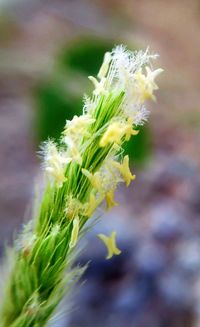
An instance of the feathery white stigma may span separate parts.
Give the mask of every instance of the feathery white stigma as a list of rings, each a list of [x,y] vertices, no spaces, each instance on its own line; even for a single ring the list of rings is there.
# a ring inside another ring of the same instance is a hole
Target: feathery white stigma
[[[150,54],[148,48],[145,52],[139,51],[132,52],[127,50],[124,46],[117,46],[112,52],[108,52],[105,54],[103,63],[98,74],[99,80],[92,76],[88,76],[94,85],[93,98],[85,100],[85,107],[87,112],[91,112],[97,103],[101,96],[109,96],[111,92],[117,92],[115,93],[124,92],[124,98],[121,107],[121,113],[127,118],[132,118],[134,126],[141,125],[147,120],[149,111],[145,109],[143,104],[146,100],[151,99],[155,100],[154,91],[158,89],[155,79],[159,74],[163,72],[163,69],[159,68],[155,70],[151,70],[152,60],[157,59],[157,55]],[[143,72],[145,68],[146,73]]]

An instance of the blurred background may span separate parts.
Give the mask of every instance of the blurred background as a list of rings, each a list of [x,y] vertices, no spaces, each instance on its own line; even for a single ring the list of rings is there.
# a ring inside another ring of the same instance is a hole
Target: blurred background
[[[40,143],[48,137],[57,138],[67,119],[81,112],[83,94],[92,91],[87,76],[97,74],[104,52],[121,43],[125,44],[131,49],[145,49],[148,45],[152,51],[161,54],[156,66],[165,70],[158,82],[160,89],[157,93],[157,102],[148,105],[152,112],[149,122],[135,138],[129,142],[125,150],[130,154],[132,165],[137,178],[128,189],[121,187],[116,196],[121,206],[109,212],[88,236],[88,245],[79,261],[82,265],[91,259],[91,263],[76,292],[74,309],[53,326],[88,327],[93,326],[120,327],[200,327],[200,70],[199,66],[200,50],[200,0],[194,0],[61,0],[0,0],[0,182],[0,252],[2,256],[4,244],[12,240],[13,233],[20,229],[24,221],[29,215],[35,182],[40,180],[40,161],[36,154]],[[121,255],[105,262],[105,249],[95,235],[99,232],[109,233],[114,228],[118,233],[118,245],[123,251]]]

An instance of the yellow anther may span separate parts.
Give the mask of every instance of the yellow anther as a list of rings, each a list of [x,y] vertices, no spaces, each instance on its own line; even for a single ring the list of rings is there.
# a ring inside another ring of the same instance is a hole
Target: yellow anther
[[[121,164],[115,161],[112,162],[112,165],[118,169],[126,184],[126,186],[129,186],[130,182],[135,179],[136,176],[131,174],[131,172],[129,166],[129,157],[127,154],[124,158],[122,163]]]
[[[101,190],[102,186],[101,188],[101,181],[100,174],[97,172],[93,174],[88,171],[88,170],[83,168],[82,171],[82,172],[89,180],[91,184],[95,189],[100,190]]]
[[[110,124],[102,137],[99,144],[101,146],[99,147],[104,147],[112,143],[115,143],[120,144],[121,140],[122,137],[124,133],[122,124],[118,122],[114,122]]]
[[[134,130],[133,127],[133,122],[131,118],[130,117],[124,127],[125,141],[129,141],[129,139],[130,139],[132,135],[136,135],[140,132],[138,130]]]
[[[69,247],[72,248],[76,245],[78,237],[79,229],[79,218],[80,217],[76,216],[73,221],[73,225],[71,235],[70,244],[69,242]]]
[[[115,202],[114,197],[114,189],[109,191],[108,191],[105,196],[106,205],[106,209],[108,210],[112,208],[114,206],[118,206],[118,204],[119,203]]]
[[[106,259],[108,259],[112,258],[113,255],[119,255],[121,252],[122,251],[118,249],[116,245],[116,233],[117,232],[113,231],[110,236],[107,236],[103,234],[98,234],[98,236],[103,242],[107,248],[108,252]]]

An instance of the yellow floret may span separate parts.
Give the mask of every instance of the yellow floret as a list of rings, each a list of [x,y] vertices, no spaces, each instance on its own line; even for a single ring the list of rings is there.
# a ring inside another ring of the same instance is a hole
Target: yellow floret
[[[71,162],[71,158],[66,155],[66,153],[59,152],[55,144],[51,142],[50,141],[47,145],[46,155],[45,160],[46,167],[45,168],[46,172],[54,178],[58,186],[61,187],[62,185],[67,179],[65,176],[65,169],[67,164]]]
[[[102,137],[99,144],[101,146],[99,147],[104,147],[112,143],[116,143],[119,144],[121,143],[121,139],[124,133],[122,125],[120,122],[114,122],[110,124]]]
[[[139,96],[139,102],[143,103],[146,100],[151,99],[155,101],[155,95],[153,94],[154,90],[156,90],[159,88],[158,87],[154,80],[163,70],[164,69],[157,69],[153,71],[147,66],[146,68],[146,72],[147,72],[146,76],[142,73],[142,69],[139,69],[138,72],[135,73],[134,77],[137,84],[138,91],[140,95]]]
[[[77,137],[88,135],[87,129],[94,121],[95,123],[95,119],[90,116],[89,114],[79,116],[75,115],[71,121],[67,121],[66,124],[65,129],[63,134],[66,136],[70,136],[73,138],[79,136]]]

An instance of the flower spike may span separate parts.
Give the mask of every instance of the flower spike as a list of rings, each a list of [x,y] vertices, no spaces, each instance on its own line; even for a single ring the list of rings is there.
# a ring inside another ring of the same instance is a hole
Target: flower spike
[[[76,266],[78,252],[76,248],[80,235],[84,235],[86,222],[91,219],[95,211],[105,199],[107,211],[118,204],[114,198],[114,193],[119,183],[124,181],[127,187],[135,177],[131,172],[129,166],[129,157],[124,155],[123,144],[138,133],[138,127],[144,124],[148,117],[149,111],[145,108],[144,101],[150,99],[155,100],[154,92],[159,88],[155,81],[163,69],[153,69],[152,61],[158,56],[149,54],[149,50],[143,51],[130,51],[122,45],[116,47],[110,52],[106,53],[97,76],[89,76],[94,88],[90,97],[85,95],[82,115],[74,117],[71,121],[67,120],[58,145],[52,141],[47,141],[43,147],[44,161],[45,181],[44,190],[41,201],[34,211],[34,218],[29,228],[25,229],[23,237],[19,236],[21,240],[13,250],[14,257],[13,268],[9,276],[0,316],[0,323],[1,327],[14,326],[35,326],[47,324],[59,303],[64,295],[64,290],[68,293],[75,280],[80,276],[80,268]],[[116,246],[116,232],[113,231],[109,236],[102,234],[98,235],[107,248],[107,259],[120,254],[121,250]]]

